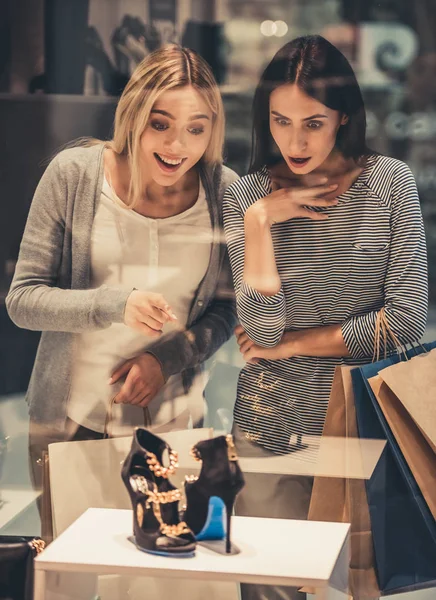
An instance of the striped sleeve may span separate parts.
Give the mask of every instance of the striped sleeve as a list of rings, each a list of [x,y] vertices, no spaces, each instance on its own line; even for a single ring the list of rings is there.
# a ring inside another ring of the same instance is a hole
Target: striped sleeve
[[[286,320],[286,309],[284,292],[282,288],[274,295],[267,297],[247,284],[243,279],[245,243],[244,220],[242,209],[235,196],[236,192],[233,185],[224,196],[223,212],[225,233],[227,242],[236,296],[238,318],[247,335],[257,344],[264,347],[272,347],[279,343],[284,332]]]
[[[416,184],[410,169],[403,162],[393,177],[391,192],[391,241],[389,259],[384,289],[384,306],[386,318],[391,330],[402,344],[419,341],[424,332],[427,318],[428,298],[427,262],[424,228]],[[342,324],[342,332],[345,343],[352,357],[372,357],[374,350],[374,336],[377,311],[372,311],[363,315],[351,317]],[[387,348],[392,351],[395,345],[391,342]]]

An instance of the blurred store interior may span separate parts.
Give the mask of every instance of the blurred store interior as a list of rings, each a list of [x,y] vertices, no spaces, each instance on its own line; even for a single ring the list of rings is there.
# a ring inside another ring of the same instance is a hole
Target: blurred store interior
[[[51,156],[68,141],[85,135],[103,139],[109,138],[117,99],[137,63],[162,44],[174,42],[196,49],[209,63],[221,88],[226,112],[226,163],[241,175],[246,174],[251,148],[250,108],[257,77],[279,47],[300,34],[319,33],[339,47],[353,65],[364,94],[368,117],[368,146],[405,161],[411,168],[418,184],[427,237],[430,283],[430,308],[426,339],[436,339],[436,36],[436,0],[4,0],[0,22],[0,126],[3,141],[0,152],[0,435],[8,438],[7,451],[0,460],[0,488],[26,489],[29,485],[27,465],[27,409],[24,398],[40,334],[16,328],[8,318],[4,300],[9,287],[30,202],[37,183]],[[209,426],[229,430],[238,372],[242,364],[235,340],[231,340],[215,355],[206,394]],[[34,503],[30,502],[12,519],[0,525],[1,533],[38,533],[38,518]]]

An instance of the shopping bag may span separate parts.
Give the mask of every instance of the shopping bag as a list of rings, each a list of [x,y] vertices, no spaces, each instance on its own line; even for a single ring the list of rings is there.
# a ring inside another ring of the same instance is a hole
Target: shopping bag
[[[436,456],[431,445],[397,397],[379,375],[368,379],[369,383],[387,422],[409,467],[434,518],[436,519]],[[394,366],[402,366],[402,362]],[[390,369],[388,366],[382,373]],[[412,363],[408,360],[407,365]]]
[[[351,373],[355,400],[358,431],[361,438],[388,440],[386,446],[372,476],[366,483],[366,488],[372,527],[376,572],[381,595],[386,595],[436,586],[436,523],[379,405],[370,385],[369,380],[385,368],[398,363],[402,360],[400,355],[396,354],[383,360],[353,369]],[[429,351],[436,347],[436,343],[426,344],[418,352]],[[409,360],[416,354],[418,350],[412,349],[405,354]]]
[[[316,521],[350,522],[351,526],[350,542],[351,554],[349,577],[349,590],[354,599],[373,598],[379,598],[379,591],[374,568],[374,559],[370,517],[364,481],[359,479],[353,479],[326,477],[315,477],[309,511],[308,519]],[[335,372],[322,436],[341,437],[358,437],[350,366],[337,366]],[[306,588],[302,588],[306,591],[313,591]]]
[[[411,417],[431,445],[434,452],[436,451],[436,349],[426,353],[419,354],[408,361],[403,361],[380,371],[379,375],[396,396],[400,400]]]

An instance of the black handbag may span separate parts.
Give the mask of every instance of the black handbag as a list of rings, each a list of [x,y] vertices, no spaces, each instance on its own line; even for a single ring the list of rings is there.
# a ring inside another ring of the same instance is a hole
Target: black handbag
[[[0,600],[33,600],[34,568],[34,557],[44,549],[45,543],[42,539],[33,537],[14,536],[0,535]]]

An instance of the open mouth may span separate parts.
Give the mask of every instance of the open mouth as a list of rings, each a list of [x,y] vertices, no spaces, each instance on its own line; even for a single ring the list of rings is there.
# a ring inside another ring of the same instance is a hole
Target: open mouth
[[[297,168],[301,168],[305,166],[309,162],[311,157],[301,158],[292,157],[288,157],[290,163],[293,167]]]
[[[161,169],[165,172],[172,173],[178,170],[181,166],[186,160],[186,158],[171,158],[160,154],[154,153],[154,156],[157,162]]]

